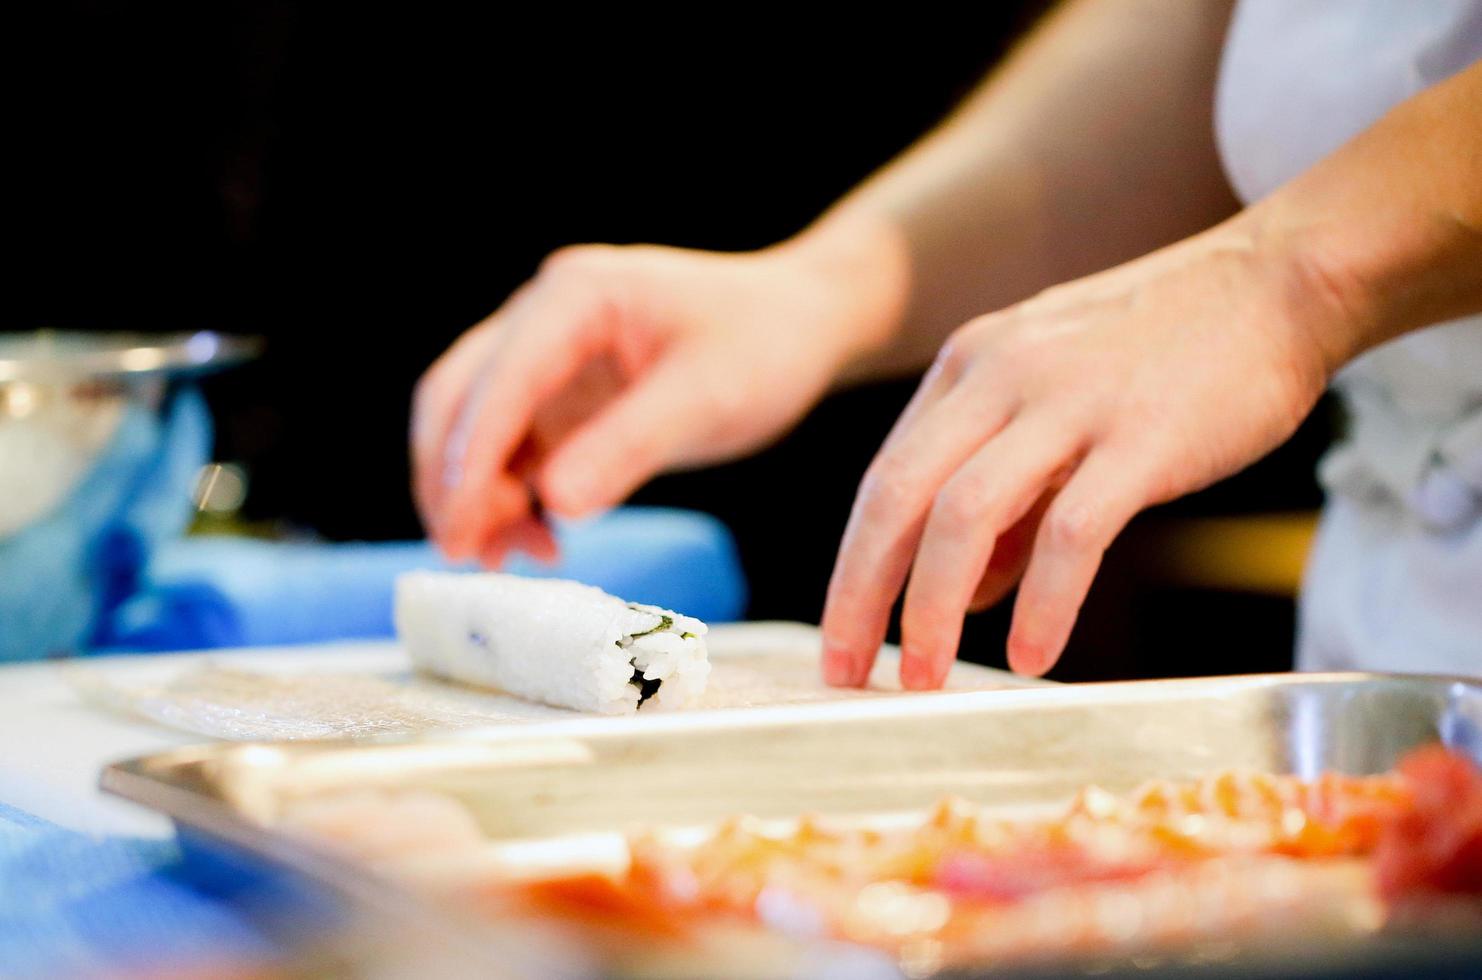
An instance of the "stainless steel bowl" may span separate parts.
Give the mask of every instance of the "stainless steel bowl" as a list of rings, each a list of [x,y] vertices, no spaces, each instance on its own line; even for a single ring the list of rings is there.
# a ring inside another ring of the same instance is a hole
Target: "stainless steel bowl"
[[[104,334],[57,331],[0,335],[0,538],[45,515],[65,497],[108,445],[130,403],[157,410],[168,380],[217,370],[254,357],[260,341],[208,332],[166,335]]]

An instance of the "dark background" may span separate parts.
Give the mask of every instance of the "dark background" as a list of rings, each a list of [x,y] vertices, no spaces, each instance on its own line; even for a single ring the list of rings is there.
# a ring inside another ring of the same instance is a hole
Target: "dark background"
[[[8,183],[5,229],[14,261],[0,327],[160,330],[211,328],[262,335],[270,343],[261,362],[210,382],[221,459],[243,462],[252,480],[245,513],[343,540],[418,536],[408,491],[405,437],[410,390],[421,370],[465,328],[492,310],[554,246],[581,241],[651,241],[724,250],[758,247],[790,234],[942,116],[1048,4],[1037,0],[956,8],[914,4],[842,21],[742,8],[701,18],[606,16],[562,8],[547,18],[420,6],[378,11],[289,3],[176,5],[58,4],[11,31],[13,86],[5,140],[18,169]],[[737,465],[657,480],[638,499],[708,509],[736,531],[753,587],[752,617],[815,620],[855,483],[912,386],[898,383],[835,397],[775,449]],[[1059,676],[1073,678],[1280,668],[1290,662],[1291,603],[1285,599],[1116,588],[1113,559]],[[1311,465],[1326,436],[1321,419],[1275,458],[1238,480],[1175,507],[1186,514],[1315,506]],[[999,661],[1005,614],[999,610],[972,623],[964,654]]]

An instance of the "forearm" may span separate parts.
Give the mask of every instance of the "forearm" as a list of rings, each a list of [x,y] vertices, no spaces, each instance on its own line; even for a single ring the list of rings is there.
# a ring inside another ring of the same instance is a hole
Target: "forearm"
[[[881,269],[871,288],[885,293],[878,303],[889,315],[865,328],[877,331],[845,373],[847,380],[909,372],[927,364],[947,334],[974,315],[1008,305],[1050,285],[1105,268],[1208,227],[1234,212],[1236,205],[1220,169],[1212,132],[1213,86],[1230,6],[1225,0],[1173,3],[1162,0],[1076,0],[1053,14],[942,126],[839,203],[799,240],[850,241],[862,268]]]
[[[1400,104],[1371,128],[1231,222],[1273,263],[1294,294],[1293,303],[1322,312],[1309,318],[1330,373],[1362,351],[1408,331],[1482,310],[1482,67],[1480,63]]]

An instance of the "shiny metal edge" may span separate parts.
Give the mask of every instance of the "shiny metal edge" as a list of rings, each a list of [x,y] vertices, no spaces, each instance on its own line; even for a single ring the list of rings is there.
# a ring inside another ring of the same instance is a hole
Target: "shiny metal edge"
[[[256,337],[222,334],[211,331],[156,335],[44,331],[38,333],[0,336],[0,384],[18,381],[45,383],[72,382],[89,379],[118,379],[159,375],[190,376],[220,370],[256,357],[263,349],[263,341]],[[14,353],[22,338],[34,342],[38,338],[52,338],[57,345],[42,355],[19,356]]]
[[[431,791],[451,798],[472,812],[490,841],[519,841],[659,825],[696,826],[742,812],[775,819],[811,812],[858,816],[915,812],[948,794],[1011,810],[1058,805],[1090,783],[1121,793],[1151,779],[1186,779],[1219,769],[1252,769],[1312,776],[1326,770],[1360,773],[1386,770],[1414,745],[1440,740],[1482,759],[1482,684],[1462,678],[1337,674],[1271,675],[939,694],[870,701],[697,712],[646,719],[589,719],[443,734],[337,742],[215,743],[187,747],[111,764],[103,773],[103,789],[192,823],[207,802],[225,809],[208,817],[246,821],[267,831],[300,801],[323,794],[368,787]]]

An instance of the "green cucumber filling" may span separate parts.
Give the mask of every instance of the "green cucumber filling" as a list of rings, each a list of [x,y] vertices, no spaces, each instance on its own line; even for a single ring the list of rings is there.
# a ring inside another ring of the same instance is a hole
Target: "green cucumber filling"
[[[630,640],[660,632],[670,629],[673,625],[673,618],[665,615],[660,615],[660,622],[655,626],[645,631],[629,634]],[[634,611],[646,611],[636,609]]]

